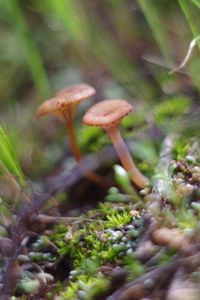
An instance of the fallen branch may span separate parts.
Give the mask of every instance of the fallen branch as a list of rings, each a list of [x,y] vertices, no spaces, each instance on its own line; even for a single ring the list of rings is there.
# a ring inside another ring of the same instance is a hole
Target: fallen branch
[[[174,261],[164,266],[159,267],[149,272],[137,279],[130,282],[120,289],[118,290],[110,296],[105,299],[108,300],[125,300],[140,299],[148,295],[152,288],[155,288],[155,284],[157,287],[158,285],[162,286],[165,282],[170,279],[177,269],[178,265],[178,261]],[[152,283],[152,287],[148,286],[147,282],[148,282],[149,279]]]

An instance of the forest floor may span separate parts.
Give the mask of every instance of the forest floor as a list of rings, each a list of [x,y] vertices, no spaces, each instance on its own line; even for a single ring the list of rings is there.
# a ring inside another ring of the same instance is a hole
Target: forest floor
[[[48,208],[47,204],[40,210],[50,195],[43,193],[33,195],[32,202],[23,207],[13,230],[11,239],[5,229],[1,228],[2,233],[0,249],[4,257],[4,267],[2,267],[3,293],[0,299],[18,299],[27,299],[100,300],[159,299],[176,300],[199,299],[200,265],[199,231],[200,227],[199,219],[200,213],[200,158],[199,143],[196,139],[184,145],[177,142],[175,134],[165,138],[160,151],[159,161],[150,185],[139,191],[134,190],[127,177],[123,172],[118,175],[121,187],[101,188],[77,175],[78,168],[73,169],[74,177],[64,171],[49,178],[47,186],[51,187],[51,202],[54,203],[54,194],[68,188],[70,197],[74,198],[74,203],[56,202]],[[83,202],[84,194],[89,191],[88,203]],[[109,148],[106,153],[111,153]]]

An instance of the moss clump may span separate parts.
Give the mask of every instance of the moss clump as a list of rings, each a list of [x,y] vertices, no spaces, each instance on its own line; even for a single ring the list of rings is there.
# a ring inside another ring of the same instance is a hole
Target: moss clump
[[[105,292],[108,287],[108,282],[109,281],[104,278],[100,277],[93,277],[86,275],[80,275],[78,281],[76,282],[71,281],[68,286],[66,290],[60,294],[60,299],[63,300],[75,300],[79,299],[84,300],[91,300],[99,294],[103,292]]]
[[[71,270],[69,276],[69,281],[65,290],[61,294],[61,299],[94,299],[94,295],[98,294],[99,291],[104,292],[108,287],[111,274],[105,274],[102,270],[105,266],[112,272],[117,267],[121,267],[127,270],[128,274],[133,278],[144,271],[141,265],[134,256],[134,251],[138,242],[138,238],[143,228],[143,217],[140,215],[133,217],[130,212],[131,208],[131,204],[119,204],[115,205],[108,203],[102,203],[97,210],[90,211],[80,219],[80,222],[75,222],[68,226],[62,225],[57,226],[54,233],[52,234],[51,239],[59,249],[60,254],[64,257],[70,259],[71,265]]]
[[[187,112],[188,112],[189,109],[191,105],[191,101],[188,97],[184,96],[180,96],[176,97],[173,97],[165,99],[164,101],[157,105],[155,109],[154,108],[154,112],[155,120],[159,123],[163,123],[161,122],[165,121],[170,118],[180,116]]]

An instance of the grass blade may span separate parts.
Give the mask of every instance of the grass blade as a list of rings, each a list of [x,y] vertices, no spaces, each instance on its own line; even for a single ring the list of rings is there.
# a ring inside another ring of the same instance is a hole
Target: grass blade
[[[88,58],[89,55],[91,65],[92,58],[99,60],[118,81],[124,85],[131,94],[135,94],[139,97],[147,101],[151,100],[153,97],[153,89],[137,67],[126,57],[118,44],[104,27],[98,18],[98,15],[93,15],[92,13],[88,15],[86,7],[81,1],[65,1],[61,0],[61,1],[48,0],[46,3],[49,7],[51,13],[54,15],[65,25],[70,42],[73,42],[78,55],[82,54],[84,60],[84,52],[85,50]]]
[[[145,0],[137,0],[138,4],[142,11],[148,24],[160,50],[165,59],[169,62],[172,60],[171,58],[170,43],[169,45],[170,38],[169,40],[168,34],[164,26],[163,25],[162,17],[158,9],[157,3],[153,1]]]
[[[198,0],[191,0],[191,2],[199,8],[200,8],[200,1]]]
[[[187,0],[178,0],[180,6],[185,16],[192,33],[194,38],[197,38],[200,34],[200,30],[199,25],[200,25],[198,20],[199,18],[199,11],[197,16],[196,11],[195,14],[194,14],[192,10],[191,11],[191,6],[188,2]],[[200,50],[200,41],[198,39],[197,43]],[[195,15],[196,14],[196,17]]]
[[[31,35],[31,33],[24,15],[19,4],[18,0],[9,0],[5,3],[9,6],[8,7],[13,20],[13,24],[16,30],[19,35],[20,42],[26,58],[27,63],[29,67],[31,74],[33,80],[36,88],[41,97],[45,98],[49,96],[50,90],[47,74],[44,67],[42,58],[38,49]]]
[[[15,176],[16,176],[20,183],[24,183],[24,175],[21,168],[19,163],[13,150],[14,147],[12,145],[8,137],[2,127],[0,125],[0,173],[1,175],[5,175],[9,173]]]

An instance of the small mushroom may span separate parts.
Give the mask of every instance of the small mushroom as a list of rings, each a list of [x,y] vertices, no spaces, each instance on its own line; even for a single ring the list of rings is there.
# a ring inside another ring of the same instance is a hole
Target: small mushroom
[[[41,117],[47,114],[51,113],[59,116],[65,119],[72,152],[77,161],[80,161],[81,157],[81,153],[79,148],[73,126],[73,120],[78,106],[79,106],[80,102],[86,99],[95,94],[95,89],[89,85],[85,84],[77,84],[70,87],[65,88],[58,92],[54,98],[47,100],[39,106],[38,111],[37,109],[36,117]]]
[[[79,162],[81,158],[81,152],[77,142],[76,133],[75,135],[73,124],[73,120],[75,116],[76,111],[80,103],[84,100],[90,97],[96,93],[95,89],[91,86],[87,84],[77,84],[72,86],[64,88],[57,93],[54,98],[47,100],[40,105],[36,113],[36,117],[41,117],[48,114],[53,114],[64,119],[65,120],[69,138],[70,143],[72,152],[77,162]],[[101,178],[97,175],[91,172],[85,171],[85,167],[82,165],[81,167],[87,178],[99,184],[103,184]]]
[[[119,99],[112,99],[110,100],[105,100],[101,102],[96,104],[88,110],[88,111],[84,116],[83,120],[86,125],[97,126],[103,128],[108,134],[125,169],[129,174],[132,180],[138,187],[143,188],[148,181],[148,180],[137,168],[124,141],[121,136],[118,126],[122,119],[132,111],[132,105],[127,102],[127,101]]]

